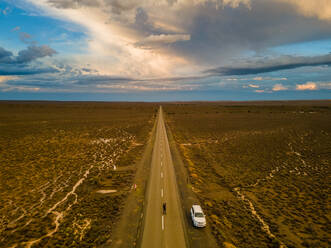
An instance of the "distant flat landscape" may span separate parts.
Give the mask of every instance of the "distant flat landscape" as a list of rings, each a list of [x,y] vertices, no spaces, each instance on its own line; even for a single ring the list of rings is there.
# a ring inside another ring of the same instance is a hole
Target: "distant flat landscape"
[[[175,168],[171,185],[179,185],[170,192],[178,190],[179,198],[173,211],[169,201],[169,210],[184,219],[167,219],[182,222],[187,247],[328,247],[330,240],[329,232],[330,214],[327,208],[330,204],[331,116],[331,101],[278,101],[274,102],[191,102],[163,103],[163,118],[169,139],[170,151],[165,161],[173,161],[173,165],[164,162],[163,166]],[[152,166],[161,166],[161,182],[174,172],[162,171],[162,150],[166,143],[157,138],[156,126],[160,103],[34,102],[2,101],[0,105],[0,215],[0,247],[138,247],[149,242],[148,232],[143,239],[145,217],[140,221],[141,217],[154,197],[147,189]],[[201,203],[207,219],[207,229],[201,230],[192,228],[189,212],[190,203]],[[162,187],[161,197],[172,198]],[[172,236],[169,232],[164,243],[170,242]],[[158,160],[152,160],[152,150],[158,156]],[[150,211],[161,212],[155,204]],[[162,234],[160,217],[159,227]]]
[[[175,138],[189,175],[191,185],[207,213],[212,232],[221,248],[230,243],[238,247],[328,247],[330,240],[329,230],[330,214],[328,208],[330,204],[331,126],[331,101],[276,101],[274,102],[218,102],[180,103],[164,105],[166,120]]]
[[[0,216],[0,247],[93,247],[103,245],[109,242],[112,236],[114,224],[118,219],[125,202],[127,196],[131,189],[136,168],[135,163],[140,157],[153,125],[157,108],[150,104],[67,102],[0,102]]]

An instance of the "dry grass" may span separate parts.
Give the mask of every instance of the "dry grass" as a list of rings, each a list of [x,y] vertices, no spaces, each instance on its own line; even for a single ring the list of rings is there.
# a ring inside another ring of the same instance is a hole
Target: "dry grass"
[[[208,219],[220,247],[233,244],[237,247],[330,247],[330,213],[328,208],[330,204],[331,116],[331,102],[317,103],[284,105],[278,103],[271,106],[263,105],[247,106],[243,103],[238,106],[225,106],[217,103],[171,104],[164,106],[168,123],[185,159],[192,186],[200,199],[208,215]]]
[[[109,242],[114,224],[117,220],[131,186],[135,171],[135,162],[139,157],[153,125],[157,107],[151,104],[107,103],[57,103],[1,102],[0,107],[0,223],[0,247],[94,247]],[[117,190],[115,194],[98,194],[97,190]]]

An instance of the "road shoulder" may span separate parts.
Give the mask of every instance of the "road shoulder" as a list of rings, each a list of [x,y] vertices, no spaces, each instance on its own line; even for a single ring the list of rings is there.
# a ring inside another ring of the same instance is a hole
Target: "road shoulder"
[[[140,242],[141,234],[143,230],[143,214],[145,201],[145,197],[152,156],[154,141],[155,141],[156,127],[158,117],[156,117],[153,128],[150,134],[150,137],[146,145],[141,159],[136,166],[137,170],[133,184],[137,185],[137,188],[132,190],[128,196],[124,207],[123,212],[118,223],[115,227],[114,235],[109,245],[103,247],[118,248],[126,248],[139,247]]]
[[[166,121],[166,115],[164,111],[164,117],[170,150],[174,165],[177,184],[179,191],[179,196],[182,203],[182,211],[184,222],[184,227],[187,231],[187,238],[190,248],[214,248],[218,246],[212,234],[207,221],[207,227],[202,229],[193,228],[189,210],[193,204],[200,204],[199,200],[193,191],[190,183],[189,178],[187,171],[183,162],[176,142],[175,141],[171,131]]]

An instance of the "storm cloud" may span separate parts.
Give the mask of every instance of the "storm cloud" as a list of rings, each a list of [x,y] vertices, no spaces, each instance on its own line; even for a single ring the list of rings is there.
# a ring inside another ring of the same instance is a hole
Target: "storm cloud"
[[[5,48],[0,47],[0,64],[3,63],[8,63],[12,61],[12,59],[13,53],[4,49]]]
[[[41,45],[43,46],[29,46],[27,49],[19,51],[18,55],[15,59],[17,63],[26,63],[30,62],[39,58],[48,57],[46,56],[51,56],[57,53],[55,50],[46,45]]]
[[[325,19],[326,13],[323,18],[308,15],[298,5],[296,0],[172,0],[168,1],[154,0],[145,1],[133,0],[45,0],[42,6],[50,13],[57,11],[55,17],[63,16],[63,19],[70,20],[85,27],[91,36],[89,47],[91,56],[106,57],[113,57],[117,64],[109,64],[109,70],[117,69],[112,73],[120,73],[124,71],[134,77],[138,70],[143,77],[156,76],[175,76],[184,72],[188,74],[217,65],[230,68],[243,54],[252,53],[263,53],[274,47],[285,45],[331,38],[330,23]],[[28,0],[37,6],[41,5],[39,0]],[[316,5],[322,7],[324,6],[321,0],[315,0]],[[144,62],[143,68],[139,65]],[[65,13],[61,9],[66,9]],[[84,18],[88,14],[88,19]]]
[[[58,8],[79,8],[84,6],[95,7],[100,6],[100,1],[96,0],[49,0],[48,2],[54,6]]]
[[[237,67],[220,67],[207,70],[204,72],[209,74],[223,76],[238,75],[242,75],[257,74],[278,71],[293,69],[309,66],[331,66],[331,54],[311,57],[307,57],[301,56],[302,57],[285,56],[272,60],[256,61],[255,63],[251,61],[246,64],[250,64],[249,66]]]
[[[8,66],[1,66],[0,64],[0,76],[17,76],[34,75],[38,74],[55,73],[60,71],[55,68],[46,68],[30,67]]]
[[[14,87],[24,86],[42,89],[46,88],[59,90],[93,92],[197,90],[212,91],[225,90],[266,93],[274,94],[296,89],[296,85],[303,85],[309,81],[323,82],[329,80],[331,69],[331,57],[326,43],[331,39],[331,12],[326,0],[171,0],[24,0],[37,15],[54,20],[49,24],[54,26],[54,32],[42,31],[52,36],[48,40],[38,37],[38,32],[28,28],[26,33],[20,33],[20,38],[27,47],[19,52],[9,51],[0,47],[0,75],[13,76],[20,79],[8,81],[8,85]],[[51,42],[51,46],[39,46],[31,40],[38,40],[41,44]],[[62,56],[55,57],[56,51],[50,47],[55,47]],[[60,42],[57,38],[63,35],[67,38]],[[267,74],[262,76],[248,76],[262,73]]]
[[[259,0],[253,0],[250,8],[244,5],[240,5],[236,8],[225,7],[223,8],[217,8],[211,3],[199,6],[199,9],[195,8],[187,9],[177,15],[184,16],[183,20],[187,33],[192,36],[189,42],[177,44],[172,48],[183,56],[187,57],[199,63],[204,63],[210,65],[215,63],[222,64],[228,64],[230,59],[236,58],[240,57],[243,52],[252,51],[250,52],[260,53],[267,49],[278,46],[329,38],[331,37],[330,23],[313,18],[308,18],[297,14],[296,10],[290,5],[284,2]],[[185,18],[187,16],[191,16],[191,18]]]
[[[13,53],[1,47],[0,48],[0,66],[4,64],[21,64],[28,63],[37,59],[42,58],[49,56],[51,56],[57,53],[55,50],[46,45],[41,45],[43,46],[30,46],[26,49],[19,51],[17,56],[14,56]]]
[[[12,52],[0,47],[0,75],[7,75],[5,76],[14,75],[32,75],[46,73],[51,73],[58,72],[57,68],[41,66],[40,64],[31,64],[38,59],[54,55],[56,52],[55,50],[46,45],[41,46],[30,46],[27,48],[18,52],[18,55],[15,56]]]

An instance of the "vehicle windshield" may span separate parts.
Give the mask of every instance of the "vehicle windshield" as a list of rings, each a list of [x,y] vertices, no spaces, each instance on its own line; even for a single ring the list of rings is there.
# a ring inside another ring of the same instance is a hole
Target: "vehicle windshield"
[[[201,213],[197,212],[196,214],[195,212],[195,217],[204,217],[203,213]]]

